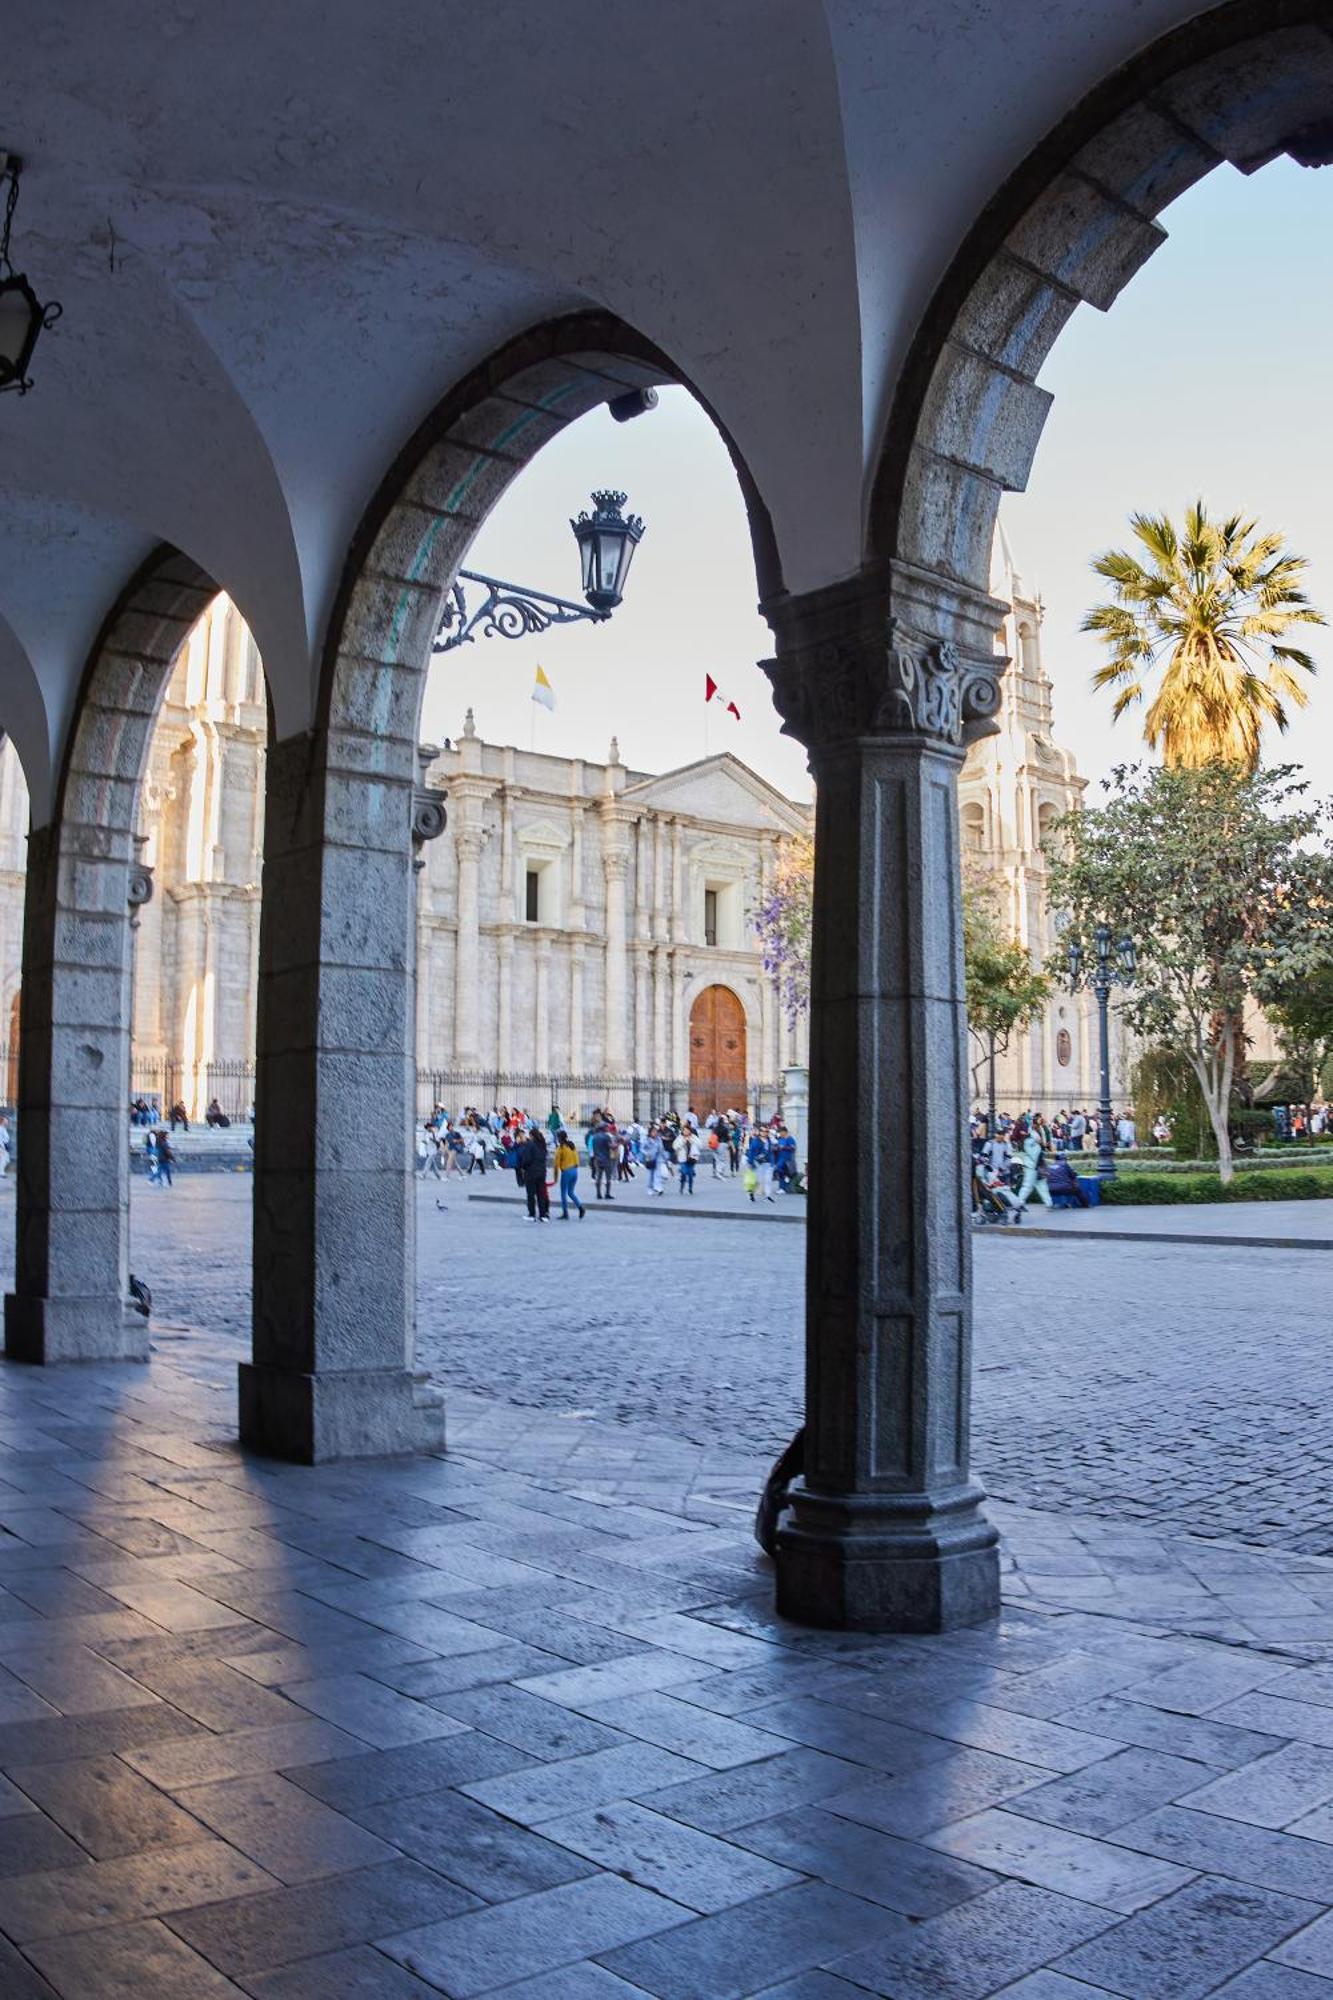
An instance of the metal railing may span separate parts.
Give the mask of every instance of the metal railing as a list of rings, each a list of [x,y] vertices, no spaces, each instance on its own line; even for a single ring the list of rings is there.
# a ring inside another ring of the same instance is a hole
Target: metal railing
[[[441,1104],[454,1116],[470,1107],[487,1113],[496,1106],[517,1107],[544,1119],[554,1106],[576,1123],[586,1122],[594,1109],[601,1107],[646,1121],[669,1110],[682,1113],[692,1106],[701,1118],[713,1110],[742,1109],[762,1120],[781,1114],[783,1085],[779,1079],[700,1078],[511,1070],[418,1067],[416,1083],[416,1116],[426,1118]],[[169,1058],[134,1057],[131,1061],[126,1105],[141,1098],[164,1121],[177,1101],[184,1102],[192,1122],[202,1122],[213,1099],[232,1123],[249,1123],[255,1102],[255,1063],[243,1059],[195,1065]],[[0,1041],[0,1070],[6,1107],[12,1112],[17,1100],[17,1048]]]

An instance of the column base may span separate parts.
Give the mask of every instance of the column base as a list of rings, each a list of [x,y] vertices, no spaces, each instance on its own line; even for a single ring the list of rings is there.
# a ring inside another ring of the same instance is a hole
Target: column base
[[[5,1355],[8,1360],[37,1365],[72,1363],[147,1362],[151,1350],[147,1321],[117,1298],[57,1298],[10,1294],[5,1296]]]
[[[817,1495],[798,1482],[791,1490],[792,1511],[778,1535],[776,1608],[781,1615],[808,1625],[875,1632],[932,1633],[980,1623],[996,1615],[1000,1606],[998,1532],[980,1510],[981,1490],[971,1486],[937,1500],[918,1494]]]
[[[325,1374],[305,1373],[248,1361],[239,1365],[239,1436],[243,1446],[265,1455],[307,1465],[363,1457],[397,1456],[444,1449],[445,1415],[441,1392],[404,1370],[333,1371]]]

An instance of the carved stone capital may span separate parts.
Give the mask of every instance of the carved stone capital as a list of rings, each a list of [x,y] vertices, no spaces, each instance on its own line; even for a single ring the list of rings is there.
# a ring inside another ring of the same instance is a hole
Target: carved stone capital
[[[442,834],[448,822],[445,791],[425,783],[430,769],[439,754],[438,745],[422,743],[417,746],[421,777],[412,794],[411,839],[418,856],[422,847]]]
[[[419,849],[422,845],[439,837],[445,830],[447,823],[446,795],[442,790],[421,786],[413,789],[411,832],[414,846]]]
[[[761,663],[771,682],[784,731],[813,750],[854,737],[914,735],[957,748],[994,730],[1004,658],[967,652],[951,638],[939,638],[916,629],[890,610],[888,587],[876,574],[803,597],[785,599],[764,607],[780,644],[777,658]]]
[[[127,882],[127,903],[131,913],[130,920],[130,930],[138,930],[140,922],[139,911],[152,901],[154,890],[154,869],[141,858],[148,845],[148,835],[135,835],[134,842],[136,857],[131,861]]]

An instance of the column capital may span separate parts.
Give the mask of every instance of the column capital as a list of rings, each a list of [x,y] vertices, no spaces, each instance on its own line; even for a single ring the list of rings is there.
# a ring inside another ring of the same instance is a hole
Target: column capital
[[[887,573],[869,570],[845,582],[798,597],[786,596],[766,602],[764,610],[778,643],[777,658],[760,663],[770,680],[784,730],[813,751],[854,738],[915,736],[960,749],[979,736],[994,733],[1005,657],[972,649],[951,636],[937,636],[895,612]]]

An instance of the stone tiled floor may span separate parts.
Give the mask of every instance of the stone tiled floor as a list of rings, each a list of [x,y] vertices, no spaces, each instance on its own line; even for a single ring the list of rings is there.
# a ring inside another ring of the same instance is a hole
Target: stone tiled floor
[[[0,1373],[0,1995],[253,1996],[253,2000],[506,1993],[512,1999],[853,2000],[868,1993],[908,2000],[1081,2000],[1108,1992],[1141,2000],[1333,1998],[1333,1562],[1159,1535],[1143,1527],[1005,1508],[1007,1611],[996,1627],[916,1641],[814,1633],[782,1624],[747,1532],[756,1461],[640,1431],[455,1397],[448,1458],[308,1470],[244,1460],[232,1444],[234,1343],[198,1334],[139,1369]]]

